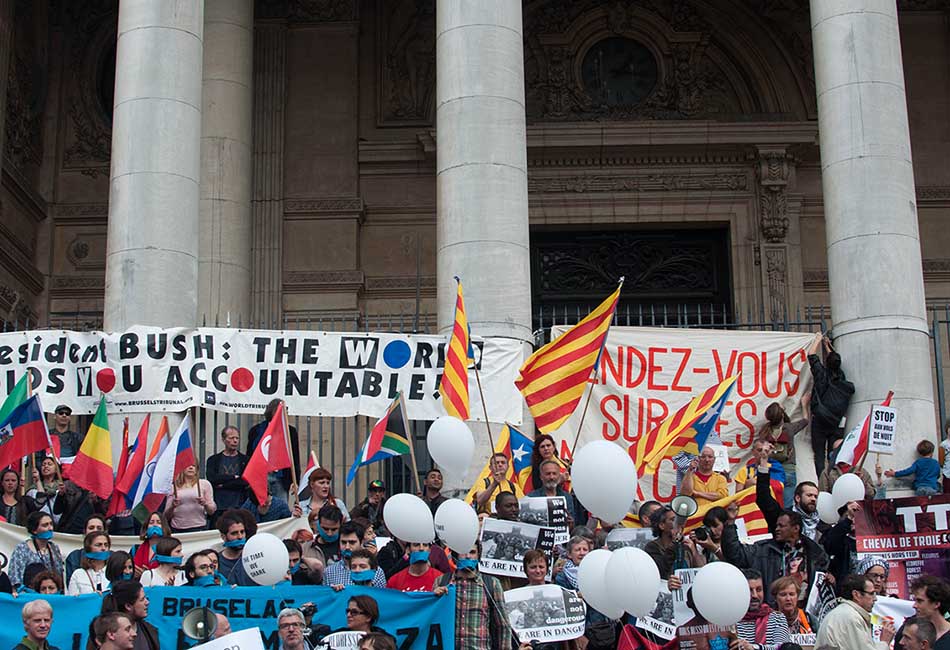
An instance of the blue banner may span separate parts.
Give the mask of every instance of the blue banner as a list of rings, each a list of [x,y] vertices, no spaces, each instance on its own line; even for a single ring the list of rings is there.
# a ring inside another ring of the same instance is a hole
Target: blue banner
[[[285,585],[273,587],[150,587],[145,590],[150,603],[147,621],[157,627],[162,650],[182,650],[197,643],[181,633],[181,619],[187,611],[196,606],[206,606],[228,618],[233,631],[254,627],[260,627],[264,646],[269,650],[278,650],[280,643],[277,630],[277,615],[283,607],[298,607],[311,601],[317,608],[312,623],[326,625],[332,630],[345,628],[345,609],[350,596],[364,594],[373,597],[379,605],[380,616],[375,625],[397,638],[397,650],[453,650],[455,631],[455,588],[441,598],[427,592],[401,592],[393,590],[351,586],[339,592],[320,586],[310,587]],[[91,620],[100,613],[102,597],[94,594],[79,596],[44,596],[55,612],[49,642],[61,650],[84,650]],[[8,622],[0,628],[0,648],[13,648],[23,636],[20,611],[25,602],[40,597],[32,593],[16,598],[0,593],[0,619]]]

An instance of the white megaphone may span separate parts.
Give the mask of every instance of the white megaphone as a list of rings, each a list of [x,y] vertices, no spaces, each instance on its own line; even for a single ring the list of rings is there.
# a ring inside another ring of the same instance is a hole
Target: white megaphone
[[[181,629],[185,635],[202,643],[209,641],[213,636],[217,627],[217,619],[215,614],[210,608],[198,606],[191,609],[185,613],[181,623]]]

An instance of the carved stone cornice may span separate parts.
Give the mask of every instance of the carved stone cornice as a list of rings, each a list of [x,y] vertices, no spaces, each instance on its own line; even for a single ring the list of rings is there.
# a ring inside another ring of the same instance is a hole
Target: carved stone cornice
[[[657,192],[699,190],[714,191],[744,191],[748,189],[748,175],[744,173],[711,172],[707,173],[666,173],[661,172],[638,175],[579,175],[548,177],[529,177],[528,188],[530,193],[575,193],[598,192]]]
[[[352,21],[356,20],[358,16],[358,0],[258,0],[255,9],[255,18],[260,19],[284,19],[296,22],[309,22],[314,23]]]
[[[95,299],[104,297],[105,289],[105,278],[103,273],[99,275],[85,275],[51,276],[49,284],[49,293],[51,298],[63,298],[74,299],[91,298]]]
[[[417,283],[417,278],[414,276],[370,276],[366,278],[366,291],[378,294],[391,293],[398,293],[402,294],[408,291],[414,291]],[[422,293],[427,295],[433,293],[436,288],[436,276],[421,276],[418,279]]]
[[[52,214],[57,222],[75,221],[90,225],[103,225],[107,224],[108,218],[108,203],[80,203],[78,204],[56,204],[52,206]]]
[[[364,273],[360,270],[333,270],[329,271],[295,271],[285,272],[283,278],[283,291],[296,293],[305,292],[353,292],[361,290],[364,284]]]
[[[298,199],[284,199],[284,213],[290,219],[309,217],[331,217],[350,216],[361,217],[364,211],[364,204],[361,197],[332,197],[328,198]]]
[[[950,281],[950,258],[930,258],[922,260],[922,264],[924,281],[932,281],[937,282]],[[827,291],[829,287],[829,278],[827,269],[803,269],[804,289],[811,291]]]

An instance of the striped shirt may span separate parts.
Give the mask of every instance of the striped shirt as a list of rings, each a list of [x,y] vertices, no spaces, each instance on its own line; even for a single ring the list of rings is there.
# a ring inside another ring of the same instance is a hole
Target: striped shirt
[[[767,624],[766,637],[764,644],[756,641],[756,621],[739,621],[736,625],[736,633],[739,638],[758,645],[758,650],[777,650],[780,645],[791,640],[787,621],[784,615],[776,611],[769,613]]]

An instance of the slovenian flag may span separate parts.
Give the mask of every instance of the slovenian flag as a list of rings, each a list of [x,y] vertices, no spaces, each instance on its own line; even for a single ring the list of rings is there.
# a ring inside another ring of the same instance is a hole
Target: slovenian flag
[[[373,428],[348,473],[346,482],[348,486],[355,477],[359,467],[393,457],[402,455],[410,452],[408,433],[408,424],[401,392]]]
[[[113,494],[114,484],[112,449],[105,398],[103,396],[83,442],[70,468],[70,477],[73,482],[102,499],[107,499]]]

